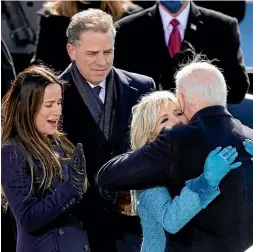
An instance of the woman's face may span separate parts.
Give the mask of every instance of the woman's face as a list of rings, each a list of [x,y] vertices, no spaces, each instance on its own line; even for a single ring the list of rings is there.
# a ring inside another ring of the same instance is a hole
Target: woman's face
[[[153,138],[152,140],[154,140],[159,134],[162,129],[163,128],[167,126],[173,126],[177,124],[186,124],[189,122],[188,121],[177,104],[170,100],[168,100],[168,102],[160,105],[160,109],[157,122],[155,128]]]
[[[62,90],[60,85],[56,83],[50,83],[45,89],[45,91],[42,104],[35,116],[35,125],[38,131],[46,135],[52,135],[56,133],[58,125],[62,110]]]

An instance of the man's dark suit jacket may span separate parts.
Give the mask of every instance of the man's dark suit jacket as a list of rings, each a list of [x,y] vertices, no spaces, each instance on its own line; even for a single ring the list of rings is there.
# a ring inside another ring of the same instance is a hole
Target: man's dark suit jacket
[[[101,247],[100,251],[106,251],[106,246],[102,241],[109,242],[115,233],[120,234],[120,229],[125,231],[129,228],[132,233],[134,229],[139,234],[141,231],[139,219],[131,221],[133,217],[123,216],[117,216],[116,212],[113,214],[103,209],[108,207],[105,201],[102,201],[97,192],[93,181],[99,169],[109,160],[115,156],[125,152],[129,149],[129,125],[132,107],[136,104],[140,97],[149,92],[155,89],[154,81],[149,77],[123,71],[119,69],[113,68],[116,88],[117,90],[117,100],[114,125],[111,139],[108,141],[93,118],[88,108],[83,101],[72,78],[69,66],[60,77],[70,83],[66,88],[64,96],[63,117],[63,128],[66,133],[68,138],[75,144],[82,142],[87,163],[87,171],[90,184],[88,191],[84,196],[83,202],[85,217],[89,217],[83,221],[88,228],[92,229],[99,226],[107,231],[103,232],[99,238],[99,233],[95,234],[96,242]],[[118,224],[118,228],[114,227]]]
[[[176,56],[172,60],[169,55],[167,46],[165,43],[164,32],[159,10],[158,4],[148,9],[124,18],[116,23],[118,27],[115,44],[115,54],[114,65],[122,69],[146,75],[151,77],[155,80],[157,88],[170,89],[175,87],[173,76],[179,68],[179,63],[186,62],[184,61],[189,55],[190,60],[193,56],[189,48],[195,47],[195,53],[202,53],[210,60],[217,59],[213,63],[223,70],[229,91],[228,96],[228,103],[238,103],[242,101],[249,87],[249,80],[245,69],[243,57],[240,47],[240,38],[238,24],[236,19],[214,11],[199,7],[191,2],[191,7],[189,17],[182,48],[188,51],[185,54]],[[191,43],[191,47],[186,42]]]
[[[213,106],[201,110],[195,114],[188,125],[177,126],[170,128],[165,128],[154,142],[132,153],[128,153],[111,160],[102,168],[98,175],[98,181],[99,185],[111,190],[142,189],[158,185],[166,185],[173,196],[178,195],[187,180],[199,176],[203,171],[205,159],[210,151],[219,146],[224,147],[230,145],[236,147],[239,154],[239,160],[243,163],[240,168],[232,171],[224,178],[220,185],[221,195],[210,204],[206,209],[201,211],[198,215],[177,234],[171,235],[170,239],[171,245],[175,250],[175,252],[243,252],[253,244],[253,163],[250,159],[250,155],[245,151],[242,141],[246,138],[253,139],[253,130],[243,125],[231,116],[223,106]]]

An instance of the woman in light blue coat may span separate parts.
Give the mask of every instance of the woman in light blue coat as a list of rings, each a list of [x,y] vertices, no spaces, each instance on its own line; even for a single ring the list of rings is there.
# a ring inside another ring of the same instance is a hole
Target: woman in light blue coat
[[[173,234],[177,232],[212,201],[220,194],[219,188],[219,184],[223,177],[232,169],[238,168],[241,164],[240,162],[233,163],[238,154],[235,148],[229,146],[225,148],[218,147],[209,154],[204,165],[204,172],[197,178],[187,181],[179,196],[172,198],[167,188],[163,187],[157,187],[144,190],[136,191],[136,196],[137,210],[140,217],[143,231],[143,235],[142,252],[163,252],[166,248],[166,241],[165,230]],[[187,120],[181,111],[179,106],[173,94],[168,91],[158,91],[145,96],[133,109],[133,114],[131,126],[131,145],[133,150],[139,149],[144,145],[154,140],[158,135],[163,127],[172,126],[179,124],[187,124]]]

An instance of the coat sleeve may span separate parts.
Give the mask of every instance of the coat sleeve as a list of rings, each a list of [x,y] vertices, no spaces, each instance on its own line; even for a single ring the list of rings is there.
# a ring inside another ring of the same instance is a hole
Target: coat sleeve
[[[205,198],[205,202],[208,201],[208,204],[220,194],[219,190],[210,188],[207,190],[206,186],[198,188],[199,193],[196,193],[186,186],[182,190],[179,196],[176,196],[173,200],[166,187],[158,187],[145,190],[137,192],[138,209],[143,208],[147,209],[159,225],[168,232],[174,234],[180,230],[184,226],[196,215],[204,208],[208,205],[203,203],[203,193]],[[154,234],[157,231],[153,230]]]
[[[155,141],[145,146],[134,152],[130,152],[117,156],[104,165],[99,172],[97,178],[99,187],[114,191],[137,189],[144,189],[159,185],[163,185],[168,177],[168,173],[173,158],[172,154],[171,139],[171,128],[167,127],[162,130],[161,134],[157,137]]]
[[[25,153],[20,148],[15,145],[7,145],[2,148],[1,152],[2,158],[2,187],[8,201],[11,210],[14,215],[17,222],[28,232],[34,232],[38,230],[49,223],[60,215],[68,210],[68,208],[76,204],[81,198],[81,196],[71,184],[67,181],[62,182],[54,191],[43,199],[39,199],[36,194],[34,188],[31,183],[31,175]]]

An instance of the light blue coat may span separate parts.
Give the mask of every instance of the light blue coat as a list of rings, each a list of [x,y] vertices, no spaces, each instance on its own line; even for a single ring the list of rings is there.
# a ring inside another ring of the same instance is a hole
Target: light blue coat
[[[201,177],[186,182],[186,186],[182,189],[181,193],[173,199],[172,198],[167,188],[163,187],[157,187],[145,190],[140,190],[136,191],[137,199],[137,208],[141,221],[143,232],[142,252],[164,252],[166,245],[166,241],[165,230],[172,234],[176,233],[215,198],[219,195],[220,192],[218,187],[214,188],[209,187],[205,181],[204,176],[199,176]]]

